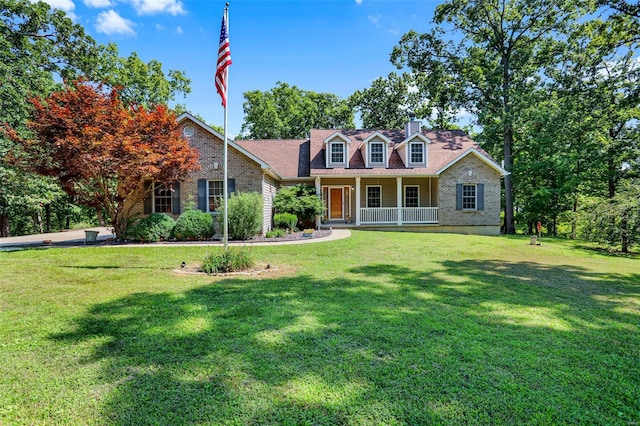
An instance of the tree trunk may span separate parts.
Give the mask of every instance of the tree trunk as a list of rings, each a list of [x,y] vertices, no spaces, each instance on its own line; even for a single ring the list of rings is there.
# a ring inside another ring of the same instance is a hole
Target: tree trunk
[[[620,226],[621,230],[621,249],[623,253],[629,253],[629,219],[628,221],[629,212],[626,208],[622,213]]]
[[[10,235],[9,216],[6,214],[0,214],[0,237],[9,237]]]
[[[50,204],[46,204],[45,207],[45,229],[47,233],[51,233],[51,208]]]
[[[514,214],[513,186],[511,174],[513,163],[512,157],[513,145],[513,128],[511,122],[510,85],[510,61],[509,52],[504,52],[502,58],[503,84],[502,82],[503,108],[504,135],[503,139],[504,167],[509,174],[504,177],[505,193],[505,234],[516,234]]]

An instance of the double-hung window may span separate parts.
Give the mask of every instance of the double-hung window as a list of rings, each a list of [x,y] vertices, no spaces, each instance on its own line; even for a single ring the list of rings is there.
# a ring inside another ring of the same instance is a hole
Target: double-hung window
[[[367,208],[378,208],[382,207],[381,198],[381,186],[367,186]]]
[[[476,198],[477,190],[476,192],[477,186],[474,184],[463,184],[462,187],[462,210],[477,210],[477,196]]]
[[[165,213],[172,214],[172,193],[170,189],[167,185],[160,183],[154,183],[153,194],[153,200],[154,212],[159,213]]]
[[[410,144],[410,164],[424,164],[424,144],[416,142]]]
[[[338,164],[343,164],[345,161],[345,144],[341,142],[335,142],[330,144],[330,157],[331,163]]]
[[[405,207],[419,207],[419,186],[405,186]]]
[[[220,205],[222,200],[224,196],[223,185],[223,180],[208,180],[208,204],[209,212],[215,212]]]
[[[370,164],[384,164],[384,144],[379,142],[372,142],[369,144],[370,156]]]

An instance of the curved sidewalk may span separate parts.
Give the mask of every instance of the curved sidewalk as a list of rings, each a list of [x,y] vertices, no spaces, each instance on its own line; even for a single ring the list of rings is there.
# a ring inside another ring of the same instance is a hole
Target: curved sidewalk
[[[4,250],[16,248],[27,247],[35,248],[38,247],[55,247],[55,243],[73,243],[80,245],[85,244],[85,230],[98,232],[97,240],[100,241],[106,240],[114,237],[109,227],[95,227],[86,229],[62,231],[54,233],[38,234],[14,237],[0,238],[0,250]],[[230,242],[229,245],[234,246],[260,246],[294,244],[305,244],[330,241],[347,238],[351,235],[350,230],[346,229],[333,229],[330,235],[326,237],[287,241],[241,242]],[[223,244],[218,241],[213,242],[164,242],[158,243],[136,244],[90,245],[94,247],[142,247],[163,246],[167,247],[180,246],[219,246]]]

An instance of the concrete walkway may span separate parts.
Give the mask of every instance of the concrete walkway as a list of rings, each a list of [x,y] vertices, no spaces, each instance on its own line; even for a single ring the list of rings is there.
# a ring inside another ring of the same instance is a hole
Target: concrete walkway
[[[62,232],[28,235],[24,236],[0,238],[0,250],[7,250],[24,247],[34,248],[37,247],[50,247],[57,243],[73,243],[80,245],[85,244],[85,231],[98,231],[97,240],[101,241],[114,238],[114,235],[109,227],[95,227],[85,229],[61,231]],[[290,241],[256,242],[228,242],[232,246],[240,246],[247,245],[254,246],[273,245],[296,244],[304,244],[337,240],[339,239],[348,238],[351,234],[348,229],[333,229],[330,236],[319,238],[313,238]],[[207,242],[169,242],[138,244],[130,244],[96,245],[99,247],[139,247],[162,246],[192,246],[196,245],[209,246],[219,246],[223,244],[218,241],[211,241]]]

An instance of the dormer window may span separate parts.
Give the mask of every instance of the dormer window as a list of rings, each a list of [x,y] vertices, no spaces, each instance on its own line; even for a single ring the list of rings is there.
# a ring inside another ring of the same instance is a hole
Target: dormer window
[[[428,145],[432,143],[426,136],[420,133],[416,133],[395,147],[395,148],[403,161],[406,167],[412,168],[417,167],[421,168],[428,166]]]
[[[388,163],[389,161],[389,147],[393,143],[385,135],[379,132],[375,132],[365,139],[361,144],[359,148],[365,161],[365,166],[370,168],[377,167],[389,167]]]
[[[345,144],[342,142],[331,142],[330,145],[330,158],[331,163],[338,164],[343,164],[345,161]]]
[[[420,142],[414,142],[410,144],[410,164],[425,164],[424,155],[424,143]]]
[[[352,141],[350,139],[339,132],[335,132],[323,141],[325,149],[325,160],[327,169],[336,167],[341,168],[348,168],[348,166],[350,155],[350,150],[349,145]]]
[[[370,142],[370,163],[379,165],[384,164],[384,144],[381,142]]]

